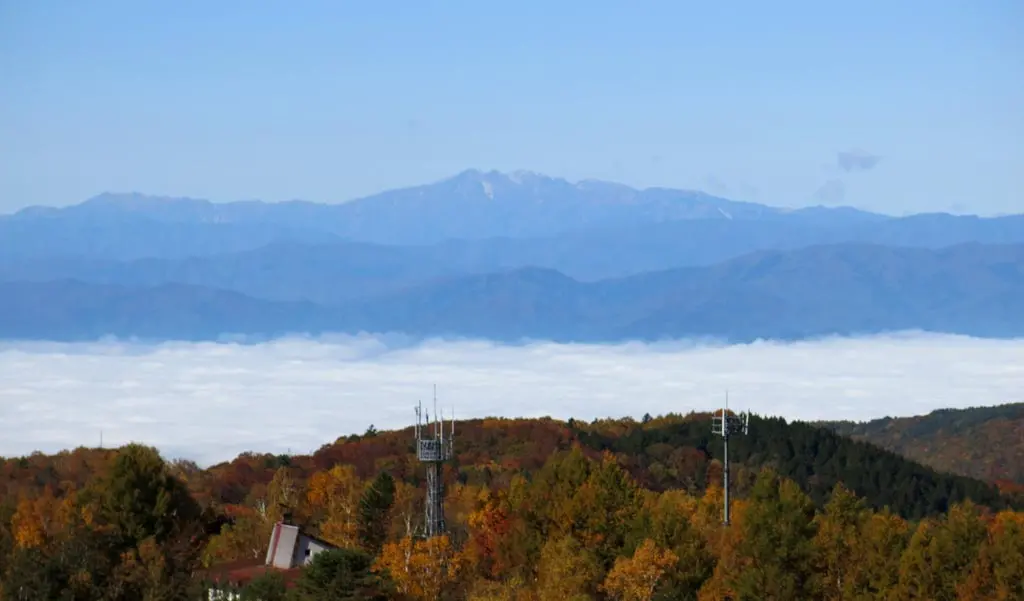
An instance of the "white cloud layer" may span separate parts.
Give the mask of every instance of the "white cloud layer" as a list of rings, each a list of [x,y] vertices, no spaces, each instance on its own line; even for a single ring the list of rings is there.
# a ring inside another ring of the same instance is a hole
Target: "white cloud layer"
[[[144,345],[122,342],[86,344],[0,343],[0,456],[98,445],[101,429],[107,447],[137,440],[158,447],[166,456],[192,458],[203,464],[231,458],[241,451],[306,453],[341,435],[363,431],[371,423],[384,430],[410,424],[417,399],[428,402],[435,382],[442,405],[456,408],[459,417],[540,416],[586,419],[711,409],[720,405],[727,388],[734,407],[794,419],[868,419],[890,415],[918,415],[939,408],[991,405],[1024,400],[1024,340],[985,340],[954,336],[912,335],[729,346],[701,346],[690,344],[557,345],[502,346],[483,342],[429,342],[415,345],[398,340],[351,337],[288,339],[252,345],[217,343]]]

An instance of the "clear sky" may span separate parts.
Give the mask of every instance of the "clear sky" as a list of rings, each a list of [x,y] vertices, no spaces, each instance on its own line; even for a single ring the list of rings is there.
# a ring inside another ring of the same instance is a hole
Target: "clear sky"
[[[570,179],[599,178],[635,185],[698,188],[724,196],[779,205],[848,204],[895,214],[934,210],[986,214],[1024,212],[1024,3],[1019,0],[807,2],[404,1],[399,2],[180,0],[173,2],[0,0],[0,212],[35,204],[69,205],[106,190],[227,199],[342,201],[384,189],[438,180],[468,168],[537,171]]]

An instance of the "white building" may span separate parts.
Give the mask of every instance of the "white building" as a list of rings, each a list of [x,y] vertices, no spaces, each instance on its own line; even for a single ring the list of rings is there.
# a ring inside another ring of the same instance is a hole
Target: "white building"
[[[325,542],[301,532],[298,526],[278,522],[274,527],[266,556],[265,565],[284,570],[295,568],[308,564],[316,554],[322,551],[336,548]]]
[[[273,529],[264,562],[249,560],[214,566],[207,572],[211,582],[207,597],[211,601],[237,601],[240,597],[240,589],[253,579],[270,571],[279,571],[285,578],[286,584],[290,585],[301,574],[301,568],[309,563],[319,552],[337,548],[324,541],[302,532],[298,526],[282,521],[275,524]]]

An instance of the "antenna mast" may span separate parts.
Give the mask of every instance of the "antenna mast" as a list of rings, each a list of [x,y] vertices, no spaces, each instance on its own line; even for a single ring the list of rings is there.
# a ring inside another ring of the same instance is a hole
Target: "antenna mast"
[[[719,414],[712,414],[712,433],[722,436],[724,449],[723,472],[724,508],[723,522],[727,527],[730,523],[730,492],[728,443],[731,435],[747,434],[749,430],[749,411],[739,414],[730,412],[728,408],[728,391],[726,391],[725,407],[721,409]]]
[[[445,438],[443,413],[437,411],[436,384],[434,390],[434,419],[431,423],[429,412],[426,417],[425,424],[421,423],[422,415],[422,401],[416,408],[417,421],[415,430],[417,457],[426,467],[427,485],[425,505],[425,523],[424,532],[426,539],[444,534],[446,529],[443,507],[443,464],[451,458],[454,438],[454,410],[453,408],[449,435]]]

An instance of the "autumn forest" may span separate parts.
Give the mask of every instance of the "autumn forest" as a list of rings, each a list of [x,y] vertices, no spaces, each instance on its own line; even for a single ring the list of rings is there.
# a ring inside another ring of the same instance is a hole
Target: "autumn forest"
[[[338,549],[322,552],[295,575],[267,571],[230,590],[241,599],[272,601],[360,599],[511,601],[622,600],[1024,600],[1024,500],[1018,483],[995,483],[937,470],[831,428],[754,416],[749,434],[731,441],[731,524],[723,525],[722,442],[711,435],[709,414],[583,421],[487,419],[458,422],[454,458],[444,466],[446,536],[423,539],[424,473],[413,452],[413,431],[376,431],[343,437],[310,455],[288,456],[250,453],[204,469],[188,461],[163,458],[152,448],[135,444],[115,449],[81,448],[56,454],[0,459],[0,600],[195,600],[208,598],[208,588],[222,567],[264,559],[275,523],[285,519]]]

